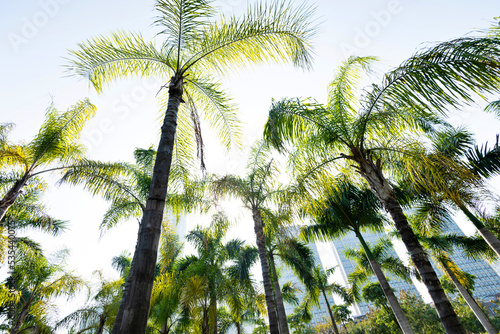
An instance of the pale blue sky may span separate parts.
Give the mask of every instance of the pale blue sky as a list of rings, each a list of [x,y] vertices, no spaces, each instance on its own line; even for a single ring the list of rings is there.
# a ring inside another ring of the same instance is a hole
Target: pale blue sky
[[[0,121],[17,123],[13,138],[30,140],[43,119],[45,109],[52,99],[58,108],[63,109],[88,95],[98,108],[98,114],[85,131],[84,140],[89,144],[91,158],[106,160],[131,160],[134,147],[147,147],[155,141],[158,128],[158,113],[154,99],[161,82],[130,80],[112,85],[103,95],[97,96],[88,83],[73,77],[65,77],[64,68],[66,52],[87,38],[121,29],[135,31],[153,37],[157,29],[152,26],[154,1],[106,0],[39,0],[3,1],[1,6],[0,33],[0,62],[1,66],[0,97]],[[356,1],[319,0],[308,2],[317,5],[317,19],[323,22],[314,43],[316,52],[314,70],[307,72],[287,66],[262,66],[246,69],[222,81],[240,107],[247,143],[260,136],[271,98],[311,96],[321,101],[325,101],[326,87],[336,67],[352,52],[358,55],[374,55],[380,58],[378,68],[382,71],[395,66],[427,43],[459,37],[477,28],[487,29],[493,22],[493,18],[500,15],[500,1],[428,1],[401,1],[369,0]],[[64,187],[49,191],[46,198],[54,216],[71,221],[72,230],[58,239],[37,237],[46,242],[49,249],[55,249],[65,246],[72,249],[71,266],[87,276],[95,269],[104,268],[111,274],[110,259],[125,249],[134,249],[136,222],[129,222],[97,241],[99,234],[97,227],[107,204],[97,198],[93,199],[82,190]],[[453,123],[471,126],[481,141],[492,140],[499,128],[499,122],[484,114],[478,114],[474,107],[452,115]],[[244,153],[234,152],[227,158],[208,140],[207,168],[211,171],[233,171],[243,167]],[[216,2],[225,13],[242,12],[248,1],[237,0],[221,0]],[[244,212],[234,214],[239,216],[238,234],[253,234]]]

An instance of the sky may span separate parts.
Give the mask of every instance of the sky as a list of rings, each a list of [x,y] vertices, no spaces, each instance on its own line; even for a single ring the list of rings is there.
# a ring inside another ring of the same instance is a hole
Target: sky
[[[160,115],[155,96],[163,82],[157,79],[133,79],[122,80],[106,88],[100,96],[83,80],[68,75],[64,67],[67,63],[68,49],[75,49],[78,43],[92,37],[119,30],[138,32],[152,39],[155,35],[153,1],[105,0],[26,0],[21,1],[3,1],[1,5],[0,36],[0,102],[0,122],[12,122],[16,124],[11,139],[29,141],[36,133],[44,117],[45,110],[52,101],[60,111],[88,96],[97,107],[97,114],[85,130],[82,138],[89,150],[89,157],[105,161],[131,161],[134,148],[156,145]],[[220,79],[224,87],[238,105],[243,127],[245,148],[260,137],[271,100],[286,97],[312,97],[321,102],[326,100],[326,90],[336,68],[350,55],[377,56],[379,61],[375,68],[381,73],[397,65],[425,46],[463,36],[476,29],[486,29],[493,24],[495,16],[500,16],[500,1],[361,0],[352,1],[319,0],[307,2],[316,7],[315,21],[320,25],[313,43],[315,52],[313,69],[306,71],[287,65],[261,65],[247,68]],[[70,222],[70,230],[56,238],[35,234],[34,238],[42,242],[48,252],[63,248],[70,248],[69,267],[89,279],[93,270],[103,269],[108,276],[118,275],[110,268],[111,258],[128,249],[132,251],[136,241],[137,221],[126,222],[101,237],[98,227],[107,205],[101,198],[93,198],[83,190],[66,186],[55,187],[57,176],[50,176],[48,180],[51,187],[44,198],[53,216]],[[493,141],[499,128],[499,121],[481,111],[480,105],[450,112],[451,124],[467,126],[475,133],[478,142]],[[208,138],[206,163],[208,171],[220,173],[242,171],[248,150],[232,151],[228,154],[218,147],[209,129],[203,129]],[[236,222],[231,235],[240,236],[253,236],[253,227],[248,213],[236,204],[227,209]],[[251,1],[235,0],[220,0],[214,2],[224,14],[242,13]],[[188,229],[199,223],[206,222],[208,218],[189,216]],[[471,234],[470,226],[463,224],[464,231]],[[5,267],[0,272],[0,281],[5,277]]]

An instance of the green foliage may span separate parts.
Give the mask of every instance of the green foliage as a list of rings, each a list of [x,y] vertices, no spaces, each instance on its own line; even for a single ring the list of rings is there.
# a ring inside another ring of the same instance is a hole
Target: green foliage
[[[40,251],[18,243],[15,258],[15,264],[13,272],[2,285],[0,304],[2,311],[11,322],[11,328],[18,326],[22,330],[32,326],[46,330],[50,327],[50,319],[56,309],[53,302],[56,297],[64,297],[71,298],[84,287],[85,283],[83,279],[65,270],[65,258],[68,251],[61,251],[55,254],[52,259],[46,258]],[[10,293],[5,293],[6,289],[10,289]]]

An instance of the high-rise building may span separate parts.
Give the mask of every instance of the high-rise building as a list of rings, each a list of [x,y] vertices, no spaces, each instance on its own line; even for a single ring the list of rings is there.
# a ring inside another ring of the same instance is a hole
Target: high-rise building
[[[356,266],[355,262],[346,258],[343,252],[348,248],[360,249],[360,244],[358,238],[351,232],[341,238],[332,241],[331,245],[342,275],[344,285],[347,285],[348,279],[348,275],[353,272]],[[394,276],[389,275],[385,273],[389,280],[389,283],[397,295],[402,290],[415,295],[420,296],[414,284],[402,280]],[[382,232],[375,232],[373,233],[363,233],[363,236],[367,243],[373,245],[381,238],[386,237],[386,234]],[[365,315],[369,310],[370,304],[366,302],[361,302],[354,305],[354,315]],[[394,249],[390,249],[390,256],[398,257],[398,256]],[[377,281],[374,276],[371,281]]]

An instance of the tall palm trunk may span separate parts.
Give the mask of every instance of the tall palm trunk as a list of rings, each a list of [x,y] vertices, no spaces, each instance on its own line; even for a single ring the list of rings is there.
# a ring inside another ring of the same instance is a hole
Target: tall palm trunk
[[[328,299],[324,290],[322,290],[322,294],[325,300],[330,317],[332,322],[332,326],[335,334],[339,334],[339,333],[336,322],[335,321],[334,316],[332,312],[331,307],[329,303]]]
[[[161,131],[161,136],[157,151],[149,194],[139,230],[138,239],[129,275],[113,329],[112,334],[140,334],[145,333],[148,319],[151,294],[153,285],[155,267],[166,196],[177,122],[177,114],[182,98],[182,88],[183,82],[182,78],[172,78],[169,87],[169,97],[167,109]]]
[[[210,301],[208,310],[209,314],[209,334],[217,334],[217,303],[216,298],[213,292],[211,292]]]
[[[356,235],[360,242],[369,261],[371,267],[382,289],[401,329],[403,333],[408,334],[415,334],[411,326],[400,305],[398,300],[393,291],[388,281],[375,258],[367,244],[359,231],[356,231]]]
[[[500,240],[469,210],[465,205],[460,203],[458,206],[461,210],[464,213],[477,229],[483,238],[488,244],[495,252],[500,257]]]
[[[26,172],[21,179],[17,180],[14,184],[4,196],[0,201],[0,221],[2,221],[6,213],[10,207],[14,204],[16,200],[22,192],[23,187],[24,187],[31,176],[31,172]]]
[[[259,209],[253,206],[252,212],[254,223],[254,229],[256,236],[256,242],[259,254],[261,264],[263,279],[266,301],[268,313],[269,320],[270,334],[280,334],[279,330],[279,326],[277,316],[275,309],[275,304],[273,296],[273,291],[272,287],[271,280],[267,258],[267,252],[265,242],[265,236],[263,230],[263,222],[261,214]]]
[[[464,299],[484,328],[488,334],[498,334],[498,330],[495,328],[486,315],[480,307],[475,300],[467,290],[460,282],[454,273],[449,267],[445,261],[440,261],[444,268],[446,272]]]
[[[283,299],[279,282],[278,277],[276,273],[276,268],[274,260],[274,256],[271,251],[269,257],[271,266],[271,270],[273,275],[275,295],[276,297],[276,305],[281,334],[289,334],[289,329],[287,320],[286,311],[284,305]]]
[[[236,322],[236,330],[237,334],[241,334],[241,327],[240,323]]]
[[[434,270],[427,256],[410,226],[402,209],[394,194],[392,187],[382,173],[379,160],[376,165],[369,156],[368,159],[359,154],[354,158],[359,165],[359,170],[361,174],[367,181],[372,189],[392,218],[396,228],[412,260],[429,292],[441,322],[447,334],[466,334],[466,333],[443,289],[437,275]]]

